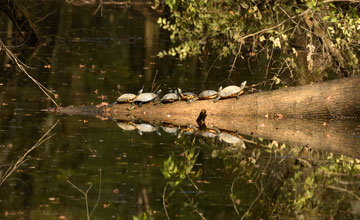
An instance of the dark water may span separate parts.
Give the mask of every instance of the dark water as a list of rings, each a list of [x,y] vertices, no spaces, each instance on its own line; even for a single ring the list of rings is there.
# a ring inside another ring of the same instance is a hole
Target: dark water
[[[113,121],[104,121],[93,117],[60,115],[39,111],[52,105],[33,82],[12,66],[3,65],[0,77],[0,154],[1,174],[37,142],[52,125],[59,121],[51,133],[55,135],[32,151],[22,165],[0,187],[0,219],[87,219],[85,196],[72,186],[74,185],[85,192],[91,184],[87,195],[90,219],[129,219],[147,212],[148,219],[166,219],[163,202],[164,197],[170,219],[261,219],[269,219],[281,216],[306,219],[310,216],[349,219],[358,216],[358,187],[352,184],[358,182],[358,161],[351,158],[335,156],[328,152],[316,152],[322,160],[304,157],[308,162],[300,163],[293,152],[302,150],[304,146],[290,146],[268,140],[254,139],[246,144],[246,150],[221,142],[216,138],[205,138],[192,135],[167,133],[161,130],[161,137],[155,132],[139,134],[136,130],[124,131]],[[105,7],[103,17],[99,13],[94,16],[95,6],[73,6],[60,1],[34,3],[29,9],[37,20],[52,12],[45,20],[39,21],[43,33],[42,44],[36,51],[32,48],[21,50],[20,56],[26,64],[34,68],[27,70],[39,81],[59,95],[57,102],[64,106],[97,104],[103,101],[112,102],[123,92],[137,92],[143,85],[145,90],[151,90],[154,80],[164,90],[180,87],[186,90],[198,92],[205,88],[216,88],[231,82],[226,82],[230,62],[224,61],[217,63],[208,75],[207,71],[213,60],[200,62],[196,57],[183,61],[167,58],[158,60],[156,53],[169,47],[166,33],[156,26],[157,14],[146,5],[138,5],[131,7]],[[174,176],[167,180],[163,174],[164,162],[171,156],[180,169],[185,169],[183,164],[192,164],[192,171],[185,177]],[[247,63],[232,74],[231,83],[239,84],[246,79],[250,84],[258,82],[264,77],[260,74],[249,74]],[[350,183],[339,186],[333,182],[336,175],[307,175],[321,171],[305,166],[314,162],[325,169],[344,177]],[[304,203],[299,202],[299,196],[304,190],[311,196],[302,196]],[[167,182],[175,181],[182,180],[178,186],[169,186]],[[3,14],[1,21],[4,27],[10,24]],[[193,161],[187,156],[189,151],[197,155]],[[7,64],[7,57],[1,53],[1,63]],[[319,187],[329,181],[328,188]],[[7,32],[3,31],[1,35],[5,40]],[[340,158],[334,164],[332,158]],[[13,42],[9,40],[6,44],[10,46]],[[10,49],[19,50],[13,45]],[[296,191],[295,195],[285,196]],[[290,207],[286,213],[285,205]]]

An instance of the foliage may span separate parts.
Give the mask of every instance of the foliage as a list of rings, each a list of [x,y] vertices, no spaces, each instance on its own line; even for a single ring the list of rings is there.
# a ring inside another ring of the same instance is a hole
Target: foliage
[[[214,50],[221,57],[231,56],[244,58],[246,52],[250,56],[265,57],[268,62],[264,62],[265,67],[272,63],[272,69],[266,71],[272,71],[274,76],[273,80],[279,85],[279,76],[286,70],[292,74],[297,65],[306,66],[307,71],[317,73],[325,71],[325,67],[332,67],[341,76],[358,73],[358,56],[360,33],[360,19],[358,9],[360,4],[347,1],[287,0],[274,1],[252,0],[230,0],[224,1],[216,0],[212,1],[176,0],[165,0],[165,4],[169,7],[170,13],[169,17],[158,19],[158,24],[164,29],[170,31],[170,40],[175,46],[169,50],[160,52],[159,57],[167,55],[178,56],[181,60],[196,54],[208,54],[210,50]]]
[[[194,172],[193,169],[194,166],[199,153],[195,153],[195,152],[194,148],[190,150],[185,150],[183,160],[177,160],[172,156],[169,157],[164,163],[163,167],[162,172],[165,178],[168,179],[169,183],[172,187],[178,186],[184,179],[189,178],[196,178],[200,176],[201,174],[201,170],[198,170],[198,172]]]
[[[286,146],[275,141],[269,142],[257,140],[258,143],[262,143],[264,150],[255,149],[251,149],[246,152],[238,153],[231,152],[227,149],[218,150],[213,155],[224,160],[226,165],[225,172],[234,179],[235,189],[238,184],[242,190],[232,192],[229,198],[233,201],[241,201],[240,206],[236,207],[247,216],[253,216],[254,218],[277,219],[347,219],[351,218],[360,213],[353,213],[349,211],[359,202],[360,198],[357,193],[360,189],[357,184],[359,177],[360,161],[356,159],[350,158],[342,155],[336,156],[331,153],[319,152],[307,147]],[[245,196],[243,193],[244,184],[250,184],[255,191],[249,196],[248,192]],[[250,209],[252,203],[256,205]]]
[[[147,220],[147,214],[144,212],[142,213],[137,217],[138,216],[133,216],[133,220]]]

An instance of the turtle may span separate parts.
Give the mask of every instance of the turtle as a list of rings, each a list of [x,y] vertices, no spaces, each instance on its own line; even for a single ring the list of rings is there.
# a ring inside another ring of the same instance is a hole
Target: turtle
[[[175,101],[180,100],[180,96],[178,94],[176,90],[173,93],[172,90],[170,90],[170,92],[164,95],[161,100],[161,103],[170,103]]]
[[[133,101],[133,103],[138,104],[138,105],[140,108],[143,103],[147,103],[152,101],[156,99],[156,97],[157,99],[160,93],[161,93],[161,89],[159,90],[155,93],[140,93]]]
[[[117,98],[116,103],[120,104],[123,103],[131,103],[137,96],[137,95],[130,93],[126,93],[122,95]]]
[[[184,92],[184,94],[180,88],[179,88],[177,89],[180,96],[182,100],[186,100],[188,103],[192,102],[196,100],[198,96],[194,93],[192,92]]]
[[[242,94],[243,90],[244,89],[247,82],[248,81],[243,81],[245,82],[242,82],[240,87],[234,85],[228,86],[224,88],[220,87],[216,98],[214,99],[214,103],[218,101],[219,99],[224,98],[234,97],[239,98],[240,94]]]
[[[202,99],[203,100],[208,99],[212,99],[217,97],[218,92],[214,90],[206,90],[202,92],[198,95],[198,99]]]

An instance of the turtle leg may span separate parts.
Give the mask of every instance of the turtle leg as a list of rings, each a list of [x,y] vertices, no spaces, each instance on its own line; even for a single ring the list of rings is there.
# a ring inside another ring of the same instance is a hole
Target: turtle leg
[[[244,91],[240,91],[236,96],[236,99],[238,99],[240,95],[244,93]]]
[[[191,98],[193,99],[189,99],[188,102],[189,103],[196,101],[198,98]]]
[[[138,105],[138,107],[141,107],[142,106],[142,102],[139,102]]]
[[[216,103],[220,98],[220,96],[217,96],[214,100],[213,102]]]

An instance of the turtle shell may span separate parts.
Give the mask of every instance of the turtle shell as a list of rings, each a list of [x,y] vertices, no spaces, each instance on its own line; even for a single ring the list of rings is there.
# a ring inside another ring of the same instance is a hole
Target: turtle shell
[[[201,92],[198,97],[200,99],[211,99],[216,97],[218,93],[216,92],[218,91],[212,90],[206,90],[202,92]]]
[[[241,92],[241,88],[237,86],[231,85],[233,86],[228,86],[224,88],[220,91],[219,92],[219,96],[223,98],[233,97],[237,95],[237,94]]]
[[[218,95],[223,98],[234,97],[239,95],[243,90],[244,89],[247,82],[248,81],[243,81],[240,87],[238,86],[233,85],[225,87],[225,88],[219,90]]]
[[[157,95],[153,93],[143,93],[139,95],[132,101],[135,102],[143,102],[143,103],[152,101],[153,100],[157,97]]]
[[[116,102],[119,103],[129,103],[133,101],[137,96],[134,94],[130,93],[126,93],[122,95],[117,98]]]
[[[164,95],[162,99],[161,98],[161,102],[165,103],[166,102],[171,102],[175,101],[179,99],[179,96],[177,94],[173,93],[169,93],[165,95]]]

